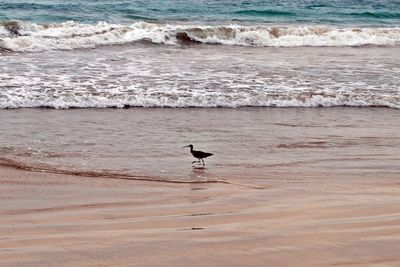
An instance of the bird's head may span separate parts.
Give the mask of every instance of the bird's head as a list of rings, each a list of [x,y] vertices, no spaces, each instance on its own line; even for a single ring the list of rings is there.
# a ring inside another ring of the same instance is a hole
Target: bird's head
[[[190,147],[192,150],[193,146],[192,144],[185,146],[182,148]]]

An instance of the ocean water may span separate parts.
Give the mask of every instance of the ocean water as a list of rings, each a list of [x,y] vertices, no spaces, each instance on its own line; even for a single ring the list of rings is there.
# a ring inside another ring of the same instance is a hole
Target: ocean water
[[[255,106],[297,107],[336,106],[377,106],[400,108],[399,78],[400,40],[400,1],[149,1],[1,1],[0,3],[0,108],[49,107],[54,108],[121,107],[232,107]]]
[[[251,174],[256,177],[274,172],[283,175],[298,172],[326,176],[348,174],[359,177],[383,173],[398,175],[399,146],[400,72],[400,1],[391,0],[381,1],[322,0],[280,1],[190,1],[167,0],[129,1],[19,1],[0,0],[0,166],[12,159],[22,166],[32,166],[36,170],[104,170],[137,175],[188,178],[198,175],[191,172],[190,155],[180,147],[189,143],[216,155],[208,161],[213,171],[201,174],[215,177]]]
[[[313,24],[395,26],[399,26],[400,17],[399,0],[376,1],[372,0],[296,0],[292,1],[286,0],[249,0],[204,0],[200,1],[190,0],[185,1],[179,0],[167,0],[163,1],[157,0],[123,0],[109,1],[105,0],[87,1],[72,0],[68,1],[57,0],[53,1],[41,0],[30,1],[16,0],[11,1],[3,0],[0,3],[0,19],[4,21],[11,20],[19,20],[40,23],[59,23],[72,20],[77,22],[91,24],[103,21],[114,23],[128,24],[134,21],[173,22],[179,21],[184,22],[208,24],[209,23],[217,24],[221,22],[242,22],[248,24],[256,23]]]

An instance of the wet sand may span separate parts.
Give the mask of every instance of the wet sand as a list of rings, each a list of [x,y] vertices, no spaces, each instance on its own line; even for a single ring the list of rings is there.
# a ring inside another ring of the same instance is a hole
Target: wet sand
[[[0,155],[0,267],[46,266],[285,266],[400,266],[400,228],[399,110],[376,108],[284,109],[140,109],[118,110],[49,110],[43,109],[1,110]],[[206,160],[207,169],[192,169],[189,151],[180,148],[190,142],[202,150],[212,152],[216,155]]]
[[[119,180],[108,178],[93,178],[25,171],[2,167],[0,171],[0,193],[1,197],[0,220],[0,266],[399,266],[400,228],[400,185],[397,177],[388,178],[350,179],[318,179],[314,178],[282,179],[275,177],[268,179],[263,188],[257,189],[228,184],[181,184]]]

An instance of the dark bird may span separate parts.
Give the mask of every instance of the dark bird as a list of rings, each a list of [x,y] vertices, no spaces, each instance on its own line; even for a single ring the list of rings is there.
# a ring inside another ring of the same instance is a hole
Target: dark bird
[[[206,152],[193,150],[193,145],[191,144],[189,145],[185,146],[182,148],[189,147],[190,147],[190,151],[193,156],[198,159],[198,161],[194,161],[191,163],[196,163],[196,162],[200,163],[202,162],[204,168],[205,164],[203,158],[206,158],[213,155],[212,153],[208,153]]]

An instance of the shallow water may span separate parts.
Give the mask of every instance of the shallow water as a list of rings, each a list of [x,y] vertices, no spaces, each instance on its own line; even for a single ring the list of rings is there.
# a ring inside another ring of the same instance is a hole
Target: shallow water
[[[395,109],[373,108],[351,108],[309,109],[295,108],[289,109],[265,108],[215,109],[151,109],[135,108],[124,110],[107,109],[71,110],[26,109],[0,111],[1,128],[0,133],[0,151],[2,157],[14,159],[21,163],[33,165],[41,163],[63,170],[116,171],[114,172],[184,180],[220,178],[230,178],[235,177],[243,181],[254,179],[288,178],[310,176],[315,176],[321,179],[339,177],[357,178],[380,177],[394,177],[400,175],[400,111]],[[194,144],[195,148],[216,154],[206,160],[206,169],[193,169],[191,164],[192,158],[188,150],[181,147],[190,143]]]
[[[379,106],[400,108],[400,80],[399,47],[368,47],[362,48],[340,47],[257,48],[251,47],[207,46],[197,45],[185,47],[150,45],[146,43],[126,46],[97,48],[92,50],[58,51],[35,53],[7,54],[0,62],[0,108],[39,107],[67,108],[72,107],[123,107],[128,106],[151,107],[229,107],[254,106],[304,107],[327,106]]]

